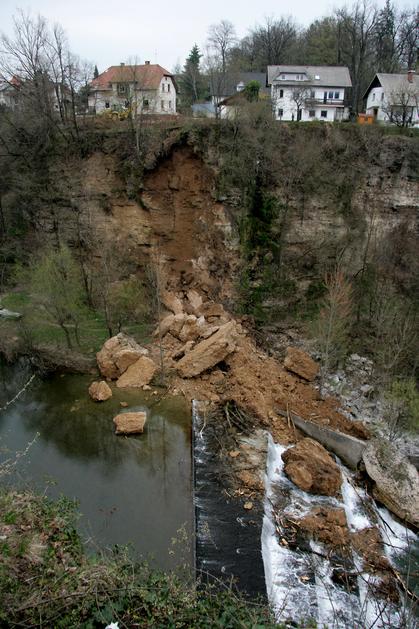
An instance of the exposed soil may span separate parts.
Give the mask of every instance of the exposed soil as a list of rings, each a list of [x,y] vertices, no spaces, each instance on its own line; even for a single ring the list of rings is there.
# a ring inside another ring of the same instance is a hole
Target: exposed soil
[[[219,402],[234,400],[238,406],[257,416],[265,427],[269,429],[275,441],[286,445],[294,443],[303,437],[302,433],[291,424],[293,423],[277,414],[278,410],[296,414],[303,418],[360,438],[368,438],[368,431],[359,423],[350,421],[338,409],[341,404],[334,398],[320,399],[318,391],[314,386],[288,371],[273,358],[269,357],[257,347],[251,337],[248,335],[240,337],[237,350],[225,359],[223,366],[214,373],[205,373],[190,379],[182,379],[175,375],[173,381],[173,387],[181,391],[190,399],[201,399]],[[176,339],[167,334],[164,340],[164,349],[169,354],[181,345]],[[168,367],[173,369],[174,363],[169,360]]]

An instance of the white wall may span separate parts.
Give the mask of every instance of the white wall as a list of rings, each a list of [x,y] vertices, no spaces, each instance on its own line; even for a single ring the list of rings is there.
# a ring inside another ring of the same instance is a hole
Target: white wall
[[[366,106],[366,113],[370,115],[376,115],[377,121],[390,123],[390,118],[387,112],[382,110],[387,108],[387,97],[382,87],[381,87],[376,87],[371,90],[368,96]],[[412,118],[412,122],[413,126],[419,126],[419,107],[415,107]],[[412,97],[411,104],[413,105],[415,101]],[[392,101],[390,97],[390,104]]]
[[[347,114],[347,110],[343,111],[344,88],[333,88],[307,87],[307,93],[309,97],[319,101],[323,101],[324,93],[327,92],[327,99],[341,101],[342,105],[340,106],[318,102],[308,105],[302,106],[302,121],[319,120],[333,122],[337,116],[340,109],[344,118]],[[293,89],[288,87],[277,84],[272,86],[271,91],[275,118],[278,120],[291,121],[294,114],[294,120],[297,120],[297,105],[293,99]],[[328,116],[322,117],[321,111],[326,111]],[[314,111],[314,116],[309,116],[310,110]],[[282,118],[279,113],[280,109],[282,109]],[[281,97],[281,90],[284,95]]]
[[[380,86],[372,89],[369,94],[367,99],[366,108],[366,114],[374,114],[374,110],[377,109],[377,120],[382,121],[388,121],[388,117],[386,113],[382,110],[383,105],[385,105],[385,97],[383,88]]]
[[[95,108],[96,113],[100,114],[107,109],[111,109],[125,106],[126,101],[136,102],[137,112],[164,114],[172,114],[176,113],[176,92],[173,80],[169,77],[163,77],[159,85],[158,90],[143,90],[139,89],[135,90],[135,96],[131,98],[128,96],[118,94],[117,88],[117,84],[112,84],[112,90],[91,92],[88,97],[88,103],[89,109]],[[148,109],[143,107],[143,99],[148,100]],[[129,93],[133,94],[134,85],[130,84],[130,89]],[[105,106],[108,102],[109,107]]]

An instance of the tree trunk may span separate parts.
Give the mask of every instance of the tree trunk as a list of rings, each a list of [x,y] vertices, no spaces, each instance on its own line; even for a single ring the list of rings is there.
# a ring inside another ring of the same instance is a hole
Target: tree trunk
[[[61,323],[60,326],[64,332],[66,339],[68,349],[72,349],[73,347],[71,341],[71,337],[68,329],[64,323]]]

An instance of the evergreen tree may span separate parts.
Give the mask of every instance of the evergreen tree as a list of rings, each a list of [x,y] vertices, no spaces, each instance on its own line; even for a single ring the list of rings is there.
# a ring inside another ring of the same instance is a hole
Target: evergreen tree
[[[375,43],[376,51],[376,67],[379,72],[392,73],[398,70],[397,39],[397,32],[398,28],[397,19],[394,8],[390,0],[386,0],[384,8],[379,11],[375,35],[376,39]]]
[[[204,81],[200,69],[200,60],[202,56],[197,45],[195,44],[186,60],[180,81],[181,83],[181,95],[183,104],[189,106],[204,96],[205,92]]]
[[[94,79],[98,78],[99,74],[98,68],[97,65],[95,65],[94,70],[93,77]]]

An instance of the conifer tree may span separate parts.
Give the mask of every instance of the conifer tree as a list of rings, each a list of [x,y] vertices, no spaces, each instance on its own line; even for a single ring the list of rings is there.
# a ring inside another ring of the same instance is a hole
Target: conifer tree
[[[182,99],[185,105],[190,105],[197,101],[204,96],[205,91],[203,78],[200,69],[200,60],[202,56],[196,43],[192,48],[189,55],[186,60],[181,77],[181,85]]]

